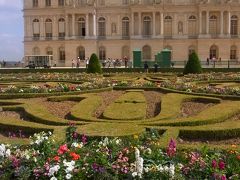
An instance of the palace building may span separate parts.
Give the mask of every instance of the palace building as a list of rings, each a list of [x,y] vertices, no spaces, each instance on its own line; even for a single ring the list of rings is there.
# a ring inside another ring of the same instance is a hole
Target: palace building
[[[91,56],[92,53],[96,53],[102,61],[108,58],[122,58],[126,56],[130,59],[132,59],[134,49],[142,49],[143,60],[149,61],[154,60],[154,55],[158,52],[165,48],[172,50],[172,59],[175,61],[187,60],[189,52],[196,51],[199,55],[200,59],[204,61],[208,58],[220,58],[223,60],[237,60],[240,56],[240,28],[239,24],[240,16],[240,0],[24,0],[24,6],[23,10],[24,16],[24,55],[52,55],[57,66],[71,66],[72,60],[78,57],[82,60]]]

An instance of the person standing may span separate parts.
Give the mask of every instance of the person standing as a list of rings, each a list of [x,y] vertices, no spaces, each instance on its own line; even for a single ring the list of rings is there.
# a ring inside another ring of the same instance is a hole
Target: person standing
[[[80,58],[78,56],[77,60],[77,64],[76,62],[77,65],[77,68],[81,67],[80,66]]]
[[[146,61],[144,63],[144,69],[145,73],[148,73],[148,69],[149,67]]]
[[[128,58],[125,56],[124,58],[125,68],[129,67],[128,66]]]
[[[86,58],[86,68],[88,68],[89,62],[89,58]]]
[[[75,66],[75,59],[73,57],[72,62],[72,68],[76,67]]]

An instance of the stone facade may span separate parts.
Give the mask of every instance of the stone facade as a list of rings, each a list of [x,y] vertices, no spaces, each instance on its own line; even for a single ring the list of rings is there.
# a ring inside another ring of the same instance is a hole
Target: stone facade
[[[196,51],[202,60],[211,57],[221,58],[222,60],[237,59],[240,57],[240,38],[239,40],[240,30],[239,22],[240,16],[240,0],[24,0],[24,22],[25,35],[24,39],[25,55],[43,55],[52,54],[57,66],[71,66],[71,60],[80,57],[82,60],[88,57],[93,53],[97,53],[101,59],[109,58],[122,58],[125,56],[132,60],[132,51],[135,49],[143,49],[143,60],[153,60],[155,54],[164,48],[168,48],[172,50],[172,59],[180,61],[187,59],[189,52]]]

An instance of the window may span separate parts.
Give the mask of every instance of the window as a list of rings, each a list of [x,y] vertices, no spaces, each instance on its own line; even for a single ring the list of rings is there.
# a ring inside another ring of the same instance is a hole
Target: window
[[[33,40],[39,40],[40,36],[40,24],[38,19],[34,19],[33,22]]]
[[[53,55],[53,51],[51,47],[47,47],[49,48],[46,48],[46,54],[49,55]]]
[[[59,50],[59,60],[61,61],[65,61],[65,51],[64,47],[60,47]]]
[[[215,45],[214,45],[210,47],[210,56],[209,54],[210,59],[217,58],[218,58],[218,47]]]
[[[146,36],[150,36],[152,34],[151,31],[151,18],[149,16],[145,16],[143,19],[143,35]]]
[[[105,19],[106,18],[100,17],[98,21],[98,34],[99,38],[105,38],[106,34],[106,26],[105,28],[106,24]]]
[[[172,17],[170,16],[166,16],[164,20],[164,35],[167,36],[172,36]]]
[[[106,60],[106,52],[105,47],[101,46],[103,47],[99,47],[99,59],[102,60]]]
[[[34,47],[33,50],[33,55],[40,55],[40,49],[38,47]]]
[[[45,0],[45,5],[47,6],[51,6],[51,0]]]
[[[45,23],[45,27],[46,39],[48,40],[52,39],[52,20],[51,19],[47,19]]]
[[[81,18],[78,19],[78,27],[77,25],[78,29],[78,35],[81,39],[81,37],[85,37],[86,35],[86,26],[85,19],[81,17]]]
[[[87,4],[87,0],[77,0],[77,5],[79,6],[83,6]]]
[[[128,5],[129,4],[129,0],[122,0],[122,4],[124,5]]]
[[[34,0],[32,1],[33,3],[33,7],[38,7],[38,0]]]
[[[232,46],[230,50],[230,60],[237,60],[237,47],[236,46]]]
[[[78,48],[78,56],[80,59],[81,60],[85,60],[85,48],[81,46]]]
[[[191,38],[191,36],[196,36],[197,34],[197,22],[196,17],[192,15],[192,16],[189,17],[188,22],[188,34]]]
[[[143,59],[144,61],[148,61],[151,60],[151,47],[147,45],[145,45],[142,50],[143,54]]]
[[[210,21],[209,24],[209,33],[212,35],[216,35],[217,33],[217,16],[213,15],[212,15],[209,20]]]
[[[58,5],[60,6],[64,6],[65,4],[64,0],[58,0]]]
[[[105,0],[99,0],[99,4],[100,6],[104,6],[105,4]]]
[[[122,37],[125,38],[129,38],[129,18],[128,17],[124,17],[122,20]]]
[[[231,19],[231,35],[234,36],[238,35],[238,17],[236,16],[232,16]]]
[[[59,39],[64,39],[65,37],[65,20],[62,18],[60,18],[58,23],[59,33]]]

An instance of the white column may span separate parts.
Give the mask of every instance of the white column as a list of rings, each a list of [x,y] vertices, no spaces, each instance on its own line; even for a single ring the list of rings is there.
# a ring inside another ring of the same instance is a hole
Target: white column
[[[231,12],[228,12],[228,29],[227,34],[230,35],[231,33]]]
[[[199,34],[202,34],[202,11],[200,11],[199,16]]]
[[[69,18],[67,14],[66,16],[66,38],[70,37],[69,36]]]
[[[75,32],[75,14],[72,14],[72,36],[74,39],[76,35]]]
[[[209,34],[209,11],[206,11],[206,34]]]
[[[134,29],[134,12],[132,12],[131,17],[131,33],[133,37],[135,32]]]
[[[162,13],[160,13],[161,19],[160,17],[161,21],[161,30],[160,34],[163,35],[164,33],[164,14]]]
[[[156,12],[153,12],[153,36],[157,35],[156,34]]]
[[[219,12],[221,13],[220,20],[220,27],[221,25],[220,30],[220,34],[223,35],[223,31],[224,27],[223,29],[224,25],[224,22],[223,11]]]
[[[89,35],[89,14],[86,14],[86,37],[90,36]]]
[[[139,31],[138,35],[141,36],[142,34],[142,24],[141,26],[142,23],[141,12],[138,13],[138,17],[139,25],[138,23],[139,27]]]
[[[97,24],[96,19],[96,12],[94,9],[93,18],[93,36],[96,37],[97,35],[97,31],[96,28],[97,30],[96,26],[96,22]]]

